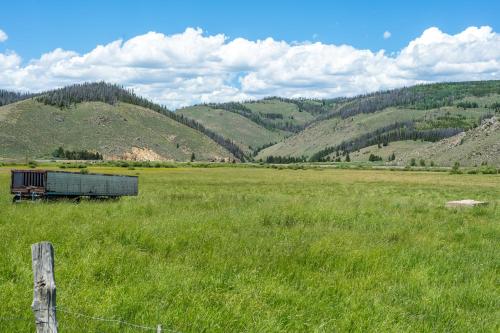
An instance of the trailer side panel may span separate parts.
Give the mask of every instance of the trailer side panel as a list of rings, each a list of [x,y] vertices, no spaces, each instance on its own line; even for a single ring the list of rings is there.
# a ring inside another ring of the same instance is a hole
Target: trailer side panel
[[[54,172],[48,171],[46,189],[48,195],[83,196],[116,196],[137,195],[138,191],[138,186],[137,177],[133,177],[117,175],[80,174],[76,173]]]

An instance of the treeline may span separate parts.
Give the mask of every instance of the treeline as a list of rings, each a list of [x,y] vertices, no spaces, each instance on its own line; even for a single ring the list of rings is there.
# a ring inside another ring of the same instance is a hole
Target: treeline
[[[127,103],[147,108],[162,114],[176,121],[201,132],[226,149],[234,155],[238,159],[244,161],[246,156],[241,149],[231,141],[216,133],[206,128],[201,124],[194,120],[175,113],[171,111],[164,106],[157,104],[137,95],[131,90],[124,89],[122,86],[101,82],[96,83],[88,83],[78,84],[46,92],[37,97],[36,100],[42,103],[55,106],[62,108],[66,108],[78,103],[96,101],[113,105],[119,102]]]
[[[287,156],[273,156],[271,155],[267,157],[265,162],[267,163],[276,164],[285,164],[298,163],[305,162],[307,161],[307,157],[303,156],[299,157]]]
[[[274,145],[278,143],[276,142],[270,142],[258,147],[254,148],[250,146],[249,148],[254,152],[252,154],[254,157],[257,156],[260,151],[264,149]]]
[[[443,128],[423,130],[419,130],[415,128],[415,123],[411,121],[405,122],[398,122],[378,129],[360,136],[351,140],[347,140],[337,145],[325,148],[311,156],[310,161],[313,162],[318,162],[325,161],[327,156],[335,152],[336,152],[338,156],[338,152],[352,152],[368,146],[381,144],[386,145],[390,142],[408,140],[419,140],[433,142],[455,135],[463,131],[463,128]]]
[[[322,114],[327,113],[332,109],[333,105],[338,103],[343,102],[348,98],[322,99],[295,98],[288,98],[274,96],[262,99],[265,101],[272,101],[274,100],[286,103],[295,104],[297,107],[299,112],[307,112],[313,115],[318,115]]]
[[[238,114],[269,130],[275,130],[277,129],[296,133],[301,131],[304,127],[300,125],[295,125],[291,122],[286,121],[284,122],[278,122],[272,121],[280,117],[283,118],[281,115],[275,117],[271,116],[270,117],[262,116],[258,113],[253,112],[250,108],[241,103],[235,102],[230,102],[226,103],[208,103],[204,105],[214,109],[222,109],[234,113]]]
[[[500,102],[494,102],[496,103],[492,103],[489,107],[491,109],[495,111],[495,113],[500,113]]]
[[[83,150],[77,151],[66,150],[62,147],[58,147],[52,154],[52,156],[56,158],[60,158],[70,160],[103,160],[103,155],[98,152],[92,152],[87,150]]]
[[[373,113],[384,109],[388,107],[403,106],[416,109],[422,109],[426,110],[446,106],[452,106],[454,102],[467,96],[474,96],[479,97],[494,93],[500,93],[500,81],[484,81],[470,82],[448,83],[442,83],[419,85],[361,95],[351,99],[345,99],[346,103],[332,112],[318,117],[316,121],[323,120],[335,117],[347,118],[364,113]],[[477,103],[470,103],[470,107],[477,107]],[[461,105],[468,107],[468,104]]]
[[[283,115],[279,113],[261,113],[261,116],[268,119],[283,119]]]
[[[477,108],[479,107],[478,103],[474,102],[466,101],[462,102],[460,102],[455,105],[459,108],[465,109],[470,108]]]
[[[0,106],[1,106],[13,103],[22,100],[30,98],[34,96],[34,94],[26,93],[21,93],[4,90],[0,90]]]

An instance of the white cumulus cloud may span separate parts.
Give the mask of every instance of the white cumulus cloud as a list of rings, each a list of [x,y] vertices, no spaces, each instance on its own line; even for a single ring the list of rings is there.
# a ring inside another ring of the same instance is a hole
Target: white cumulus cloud
[[[392,35],[390,31],[385,31],[383,34],[383,38],[385,39],[389,39]]]
[[[3,42],[7,40],[8,39],[8,35],[2,30],[0,28],[0,42]]]
[[[230,39],[223,34],[207,35],[199,28],[188,28],[182,33],[167,35],[157,32],[151,32],[126,40],[117,40],[105,45],[99,45],[87,53],[81,54],[59,48],[23,63],[19,55],[12,51],[0,54],[0,89],[41,91],[79,82],[102,80],[121,84],[141,94],[172,108],[196,103],[251,99],[274,95],[289,97],[314,97],[318,98],[351,95],[427,82],[487,79],[500,79],[500,35],[487,27],[471,27],[454,35],[449,35],[434,27],[428,29],[397,53],[389,55],[384,52],[359,49],[348,45],[338,45],[315,42],[290,43],[269,38],[262,40],[250,40],[243,38]]]

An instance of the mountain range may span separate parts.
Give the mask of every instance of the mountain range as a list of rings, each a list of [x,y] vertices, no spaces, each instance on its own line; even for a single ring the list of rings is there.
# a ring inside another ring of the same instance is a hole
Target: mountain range
[[[277,163],[305,162],[364,161],[393,165],[406,165],[417,161],[423,165],[449,166],[457,162],[465,166],[485,164],[500,166],[500,81],[473,81],[467,82],[426,84],[349,97],[318,99],[270,97],[255,101],[204,104],[191,106],[172,111],[119,86],[102,82],[79,84],[35,94],[22,94],[0,90],[0,159],[52,159],[54,151],[60,147],[75,151],[81,150],[99,152],[105,159],[199,161],[259,161]]]

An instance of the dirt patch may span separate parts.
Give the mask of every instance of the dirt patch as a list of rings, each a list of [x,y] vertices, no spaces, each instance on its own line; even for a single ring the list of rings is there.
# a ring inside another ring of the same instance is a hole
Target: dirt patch
[[[128,160],[135,161],[163,161],[168,159],[148,148],[132,147],[131,151],[126,152],[119,156],[114,156],[110,159]]]

